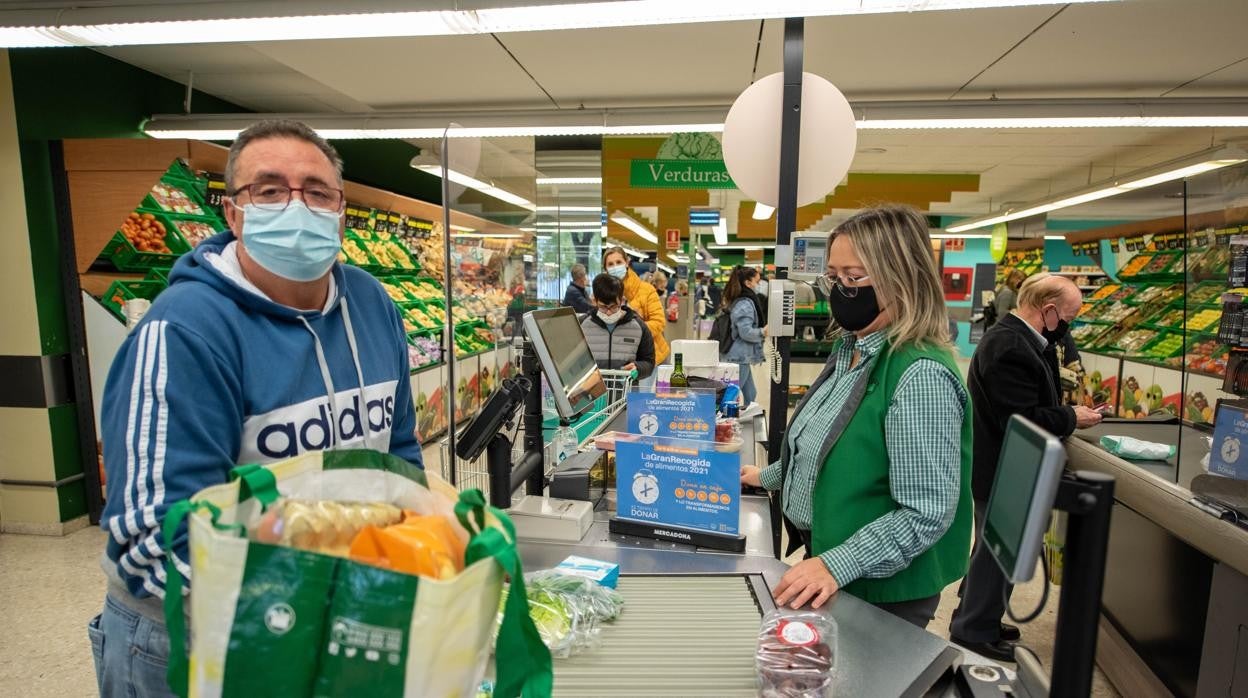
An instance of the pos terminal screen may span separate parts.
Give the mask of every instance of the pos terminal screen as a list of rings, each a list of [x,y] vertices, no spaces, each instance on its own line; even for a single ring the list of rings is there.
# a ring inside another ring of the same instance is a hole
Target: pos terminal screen
[[[561,417],[570,420],[592,405],[594,400],[606,391],[595,361],[586,341],[576,314],[572,308],[556,308],[558,309],[533,311],[523,317],[528,336],[533,345],[555,398],[555,402]]]
[[[1058,482],[1065,459],[1064,449],[1057,439],[1016,414],[1008,423],[982,532],[984,541],[1009,579],[1014,582],[1024,582],[1031,578],[1049,520]]]

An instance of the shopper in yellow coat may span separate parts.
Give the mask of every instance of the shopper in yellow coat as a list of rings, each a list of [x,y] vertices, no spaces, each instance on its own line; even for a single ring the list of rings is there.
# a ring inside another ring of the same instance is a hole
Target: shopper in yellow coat
[[[663,305],[653,285],[642,281],[638,275],[631,269],[627,253],[620,246],[607,249],[603,256],[603,266],[605,271],[623,281],[625,296],[629,307],[637,313],[650,330],[654,338],[655,360],[656,365],[664,363],[669,353],[670,348],[664,336],[666,321]]]

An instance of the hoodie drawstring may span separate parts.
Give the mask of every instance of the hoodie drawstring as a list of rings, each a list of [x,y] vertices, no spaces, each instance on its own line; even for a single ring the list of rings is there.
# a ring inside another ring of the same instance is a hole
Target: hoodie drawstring
[[[324,385],[327,391],[329,416],[330,420],[330,436],[331,448],[337,444],[339,427],[335,410],[336,402],[335,397],[336,393],[320,339],[318,335],[304,316],[300,315],[299,319],[314,338],[315,351]]]
[[[368,423],[368,407],[364,390],[365,383],[360,362],[358,347],[349,312],[347,299],[344,294],[340,302],[348,343],[356,370],[358,381],[358,389],[362,426],[366,448],[373,448],[370,437],[371,429]]]

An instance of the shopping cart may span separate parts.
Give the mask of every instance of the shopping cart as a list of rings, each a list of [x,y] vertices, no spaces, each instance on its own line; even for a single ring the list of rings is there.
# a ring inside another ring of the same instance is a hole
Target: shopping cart
[[[627,397],[637,378],[636,370],[617,370],[601,369],[600,373],[606,390],[605,394],[596,399],[592,407],[571,425],[576,432],[582,448],[607,425],[625,408]],[[488,497],[490,493],[488,466],[485,455],[471,461],[453,459],[449,449],[449,439],[443,437],[440,441],[442,474],[449,482],[451,462],[456,462],[456,484],[460,489],[473,488],[481,489]],[[519,420],[512,440],[512,452],[513,462],[523,457],[524,441],[523,420]],[[545,475],[549,477],[553,473],[554,459],[547,456],[545,460],[547,466]],[[544,431],[551,431],[558,426],[558,420],[547,420],[544,424]],[[543,440],[549,448],[549,439],[548,433]]]

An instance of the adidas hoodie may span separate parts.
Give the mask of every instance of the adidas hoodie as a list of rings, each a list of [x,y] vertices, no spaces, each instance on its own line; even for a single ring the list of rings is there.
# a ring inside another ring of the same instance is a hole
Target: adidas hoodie
[[[300,311],[271,301],[242,276],[231,231],[211,237],[175,263],[169,285],[126,339],[113,362],[105,387],[101,426],[107,486],[101,525],[108,533],[104,564],[115,597],[120,583],[134,598],[163,597],[166,577],[159,529],[167,508],[204,488],[226,482],[230,469],[239,464],[276,462],[309,451],[344,448],[369,448],[389,452],[423,467],[409,380],[408,357],[400,315],[379,283],[362,270],[335,263],[327,306],[318,311]],[[175,540],[175,566],[189,579],[185,526]]]

